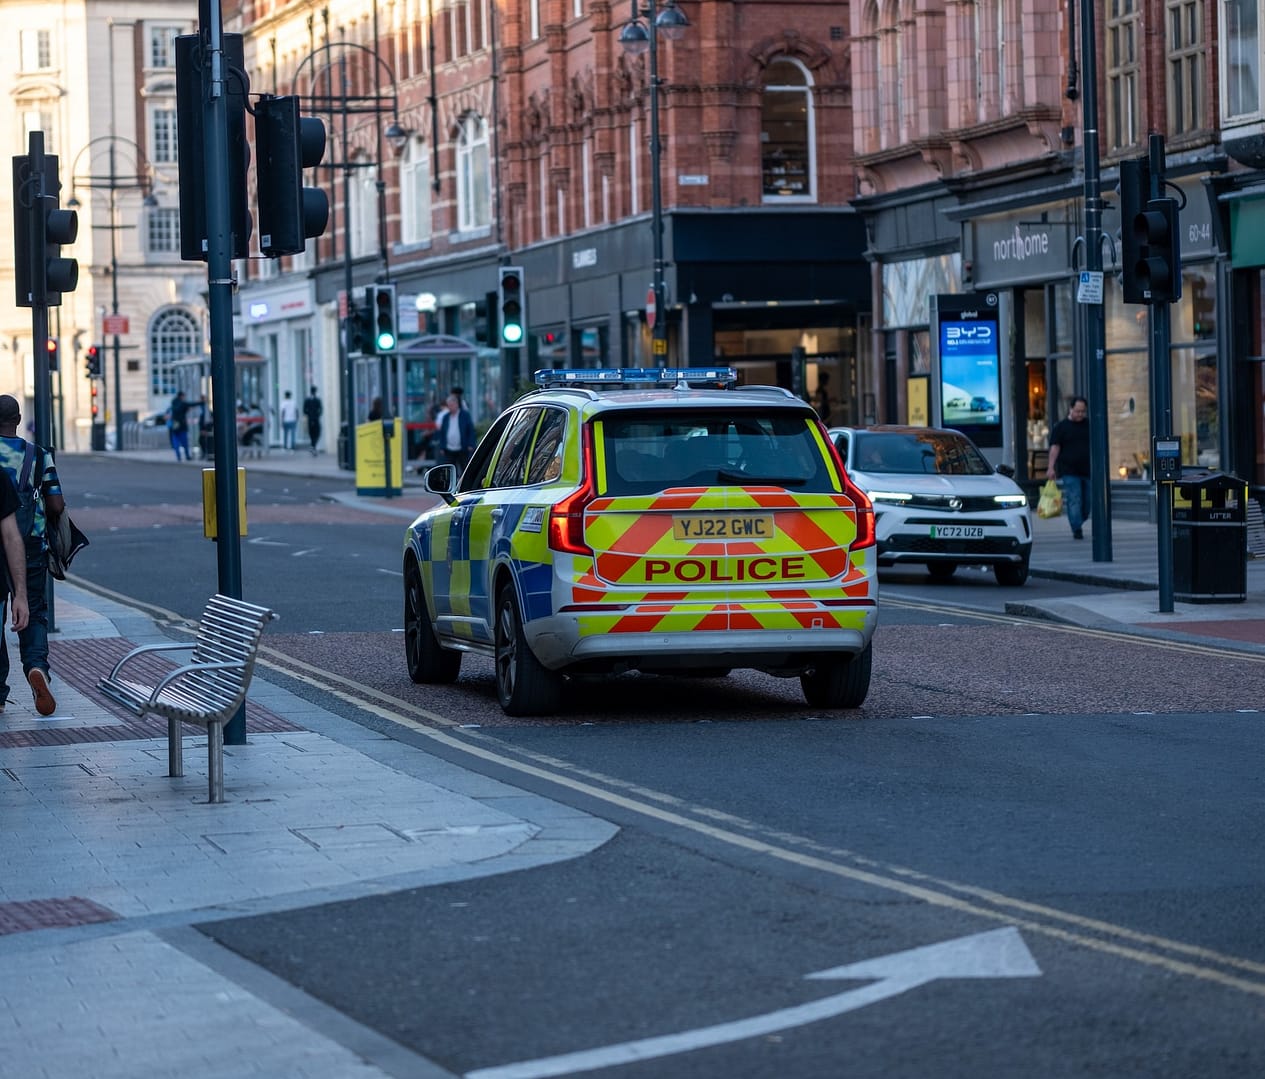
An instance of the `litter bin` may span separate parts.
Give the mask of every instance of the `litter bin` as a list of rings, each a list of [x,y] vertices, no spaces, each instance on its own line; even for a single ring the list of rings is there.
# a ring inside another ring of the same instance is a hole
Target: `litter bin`
[[[1179,481],[1173,485],[1172,522],[1173,582],[1175,599],[1193,603],[1242,602],[1246,600],[1247,516],[1248,486],[1245,481],[1224,473],[1200,468],[1183,467]]]

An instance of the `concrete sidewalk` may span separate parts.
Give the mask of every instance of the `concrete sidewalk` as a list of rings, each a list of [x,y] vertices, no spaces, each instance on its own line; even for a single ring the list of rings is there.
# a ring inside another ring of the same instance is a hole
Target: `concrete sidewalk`
[[[29,693],[18,682],[0,719],[0,1076],[38,1077],[435,1075],[432,1066],[337,1015],[212,944],[189,925],[541,865],[589,852],[616,832],[608,823],[472,773],[324,710],[257,673],[251,689],[250,746],[225,748],[226,804],[207,805],[204,738],[186,736],[186,777],[167,779],[165,725],[131,718],[96,693],[95,680],[128,646],[166,640],[148,618],[67,583],[58,584],[53,662],[58,709],[49,720],[36,715]]]

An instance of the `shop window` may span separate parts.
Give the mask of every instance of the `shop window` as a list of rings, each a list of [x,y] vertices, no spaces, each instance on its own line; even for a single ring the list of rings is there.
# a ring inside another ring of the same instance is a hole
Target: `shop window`
[[[771,62],[766,69],[763,88],[761,141],[762,149],[763,193],[765,201],[812,201],[815,197],[815,130],[810,78],[807,71],[798,61],[784,58]]]
[[[1140,19],[1137,0],[1107,0],[1106,36],[1107,130],[1107,146],[1110,151],[1134,146],[1138,141],[1139,119],[1139,80],[1138,42]]]
[[[1167,0],[1167,63],[1168,132],[1174,136],[1198,130],[1203,126],[1204,59],[1205,49],[1203,28],[1204,6],[1202,0]]]

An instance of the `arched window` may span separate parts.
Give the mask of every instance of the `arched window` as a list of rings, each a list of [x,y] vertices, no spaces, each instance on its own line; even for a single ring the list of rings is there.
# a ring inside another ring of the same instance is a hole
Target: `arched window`
[[[761,147],[764,201],[815,201],[815,130],[811,83],[807,70],[797,61],[789,58],[778,58],[767,66],[763,81]]]
[[[408,141],[401,164],[401,239],[406,244],[428,242],[432,235],[431,170],[429,147],[420,137],[413,137]]]
[[[150,395],[159,399],[174,395],[177,387],[171,365],[174,361],[203,354],[202,333],[197,319],[184,308],[168,308],[158,312],[151,322],[149,332],[149,350],[151,373]]]
[[[478,115],[468,115],[462,120],[457,148],[458,231],[466,231],[490,226],[491,220],[489,141],[487,121]]]

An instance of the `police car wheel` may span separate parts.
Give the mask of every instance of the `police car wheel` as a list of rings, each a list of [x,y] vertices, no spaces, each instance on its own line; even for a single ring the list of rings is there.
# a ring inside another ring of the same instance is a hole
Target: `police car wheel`
[[[863,704],[870,686],[872,665],[872,645],[867,645],[863,651],[852,657],[843,656],[824,658],[815,669],[800,675],[801,685],[806,700],[809,706],[827,708],[858,708]]]
[[[463,654],[442,648],[434,633],[428,613],[419,570],[415,563],[410,563],[405,574],[405,639],[406,661],[411,680],[417,683],[444,684],[453,682],[458,676]]]
[[[562,696],[562,676],[542,666],[528,647],[522,629],[522,623],[513,588],[507,585],[498,592],[495,631],[495,675],[499,702],[505,714],[513,716],[536,716],[552,714],[558,710]]]

